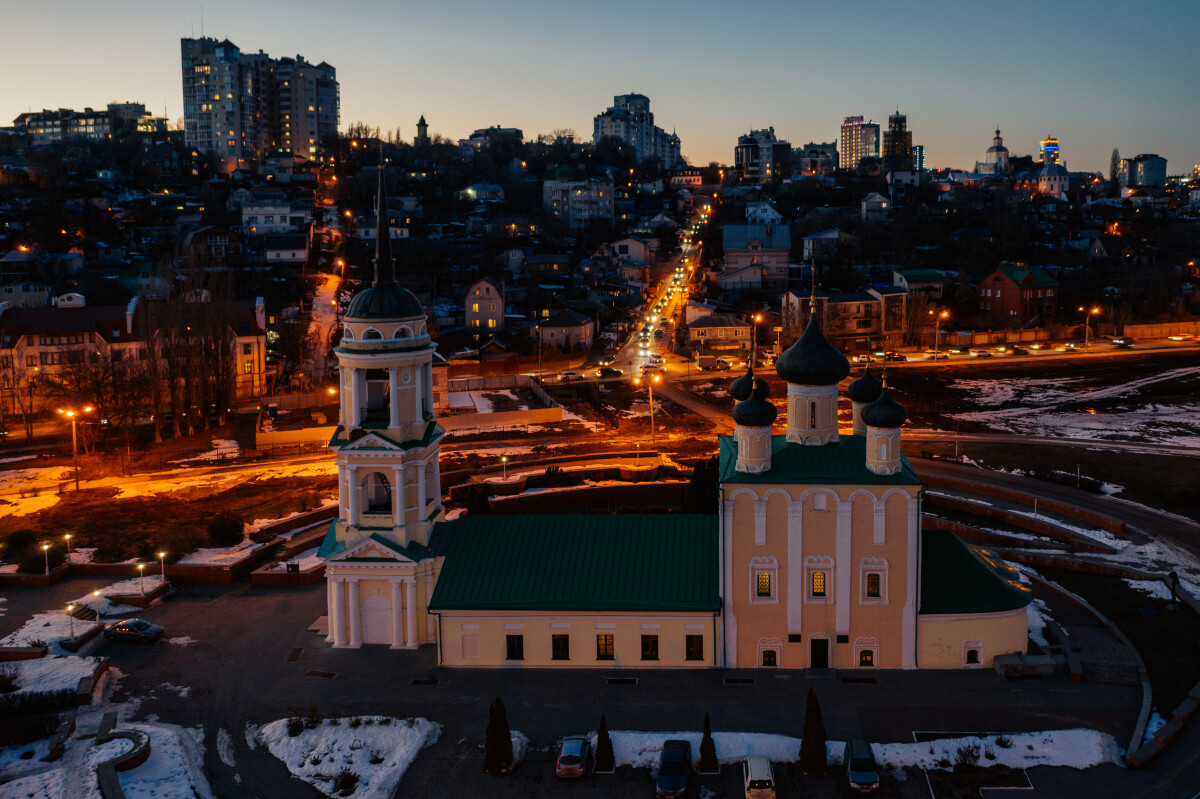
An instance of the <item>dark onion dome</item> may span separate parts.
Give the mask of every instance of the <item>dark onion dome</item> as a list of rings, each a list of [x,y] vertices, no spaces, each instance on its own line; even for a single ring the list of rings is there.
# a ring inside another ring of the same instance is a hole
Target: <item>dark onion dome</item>
[[[802,336],[776,360],[776,373],[789,384],[820,386],[836,385],[850,373],[850,365],[845,355],[828,342],[816,320],[816,313],[812,312],[807,326]]]
[[[752,365],[745,375],[733,381],[729,387],[729,394],[738,402],[744,401],[750,397],[752,391],[759,391],[763,397],[769,396],[769,385],[761,378],[755,376]]]
[[[344,317],[346,321],[377,319],[397,319],[421,317],[426,314],[418,298],[405,288],[393,284],[388,286],[368,287],[362,290],[354,296]]]
[[[879,397],[883,387],[882,383],[872,372],[869,365],[860,377],[849,384],[847,391],[848,396],[853,402],[862,403],[871,403]]]
[[[776,406],[765,398],[765,382],[759,379],[758,383],[761,388],[754,390],[749,398],[736,404],[733,410],[733,417],[736,424],[740,426],[759,428],[772,426],[778,414],[778,410]]]
[[[861,417],[864,423],[870,427],[885,429],[891,429],[900,428],[907,418],[907,412],[905,408],[890,398],[887,387],[883,385],[879,397],[862,408]]]

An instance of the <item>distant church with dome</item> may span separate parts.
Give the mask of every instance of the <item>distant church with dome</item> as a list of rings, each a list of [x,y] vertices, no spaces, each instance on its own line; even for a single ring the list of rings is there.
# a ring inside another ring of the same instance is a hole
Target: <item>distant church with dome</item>
[[[346,314],[338,356],[342,399],[338,426],[330,444],[338,464],[339,512],[319,550],[327,568],[329,643],[335,647],[436,645],[438,664],[450,667],[557,668],[988,669],[997,655],[1026,652],[1029,594],[1010,565],[948,532],[922,529],[923,485],[902,451],[902,431],[908,413],[869,369],[847,386],[854,427],[838,430],[839,385],[850,376],[849,361],[823,336],[814,301],[805,333],[777,360],[777,375],[787,383],[785,426],[776,426],[780,408],[768,398],[768,384],[751,369],[732,383],[734,435],[719,437],[719,511],[716,515],[680,514],[468,515],[445,521],[437,456],[444,433],[433,412],[431,361],[434,350],[419,301],[396,283],[388,232],[378,230],[374,282],[355,296]],[[386,207],[381,169],[378,202]]]

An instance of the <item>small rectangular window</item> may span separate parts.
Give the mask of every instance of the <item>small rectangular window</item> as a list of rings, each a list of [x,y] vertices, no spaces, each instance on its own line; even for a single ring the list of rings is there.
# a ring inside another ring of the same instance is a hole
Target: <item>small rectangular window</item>
[[[596,634],[597,648],[596,660],[614,660],[615,656],[614,641],[614,634]]]
[[[243,346],[243,355],[251,355],[252,353],[253,345],[249,343],[245,343]]]
[[[506,660],[517,661],[524,659],[523,648],[523,635],[519,634],[510,634],[506,636]]]
[[[881,598],[881,575],[878,573],[868,573],[866,583],[866,596],[872,598]]]
[[[657,661],[659,658],[659,635],[641,635],[641,649],[642,655],[641,659],[644,661]]]
[[[771,573],[768,571],[761,571],[756,573],[756,595],[759,597],[771,597]]]
[[[702,661],[704,656],[703,651],[704,648],[703,643],[704,640],[702,635],[686,635],[685,654],[686,661]]]
[[[826,573],[823,571],[814,571],[812,574],[812,595],[815,597],[826,597]]]
[[[565,661],[570,659],[569,648],[569,634],[552,634],[552,660],[560,660]]]

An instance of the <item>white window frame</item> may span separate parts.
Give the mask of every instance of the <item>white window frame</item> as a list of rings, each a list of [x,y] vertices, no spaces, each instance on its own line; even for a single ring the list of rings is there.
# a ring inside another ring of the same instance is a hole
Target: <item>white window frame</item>
[[[984,667],[984,646],[982,641],[978,640],[968,640],[963,643],[962,652],[962,667],[966,669],[976,669]],[[967,658],[967,653],[972,650],[977,650],[979,655],[979,659],[977,663],[968,663]]]
[[[889,605],[888,590],[889,577],[888,573],[889,567],[887,560],[882,558],[865,558],[860,563],[860,576],[859,583],[860,587],[859,598],[860,604],[867,605]],[[880,574],[880,597],[870,597],[867,593],[867,574]]]
[[[853,668],[860,669],[879,669],[881,658],[879,642],[876,638],[860,637],[854,642]],[[864,666],[860,665],[860,653],[864,650],[870,650],[872,653],[872,666]]]
[[[805,604],[834,604],[835,568],[835,559],[825,556],[818,557],[810,556],[805,558],[805,571],[804,600]],[[812,592],[814,572],[825,572],[825,596],[815,596]]]
[[[749,575],[750,579],[749,592],[749,604],[779,604],[779,583],[778,579],[779,565],[776,558],[767,556],[752,557],[749,563]],[[771,582],[771,595],[766,597],[759,596],[757,590],[758,574],[764,572],[769,573]]]

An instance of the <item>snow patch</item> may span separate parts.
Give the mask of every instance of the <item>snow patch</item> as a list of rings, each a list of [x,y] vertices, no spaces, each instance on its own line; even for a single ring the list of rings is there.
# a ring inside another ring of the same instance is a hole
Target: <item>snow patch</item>
[[[1170,589],[1161,581],[1149,580],[1139,580],[1125,579],[1124,582],[1132,588],[1147,595],[1152,598],[1163,600],[1170,600],[1172,597]]]
[[[234,746],[232,738],[229,732],[224,728],[219,728],[217,735],[217,749],[220,760],[228,767],[232,769],[236,767],[236,762],[234,754]]]
[[[188,636],[180,636],[182,637],[177,637],[165,639],[167,643],[179,646],[187,646],[196,642],[196,640]]]

